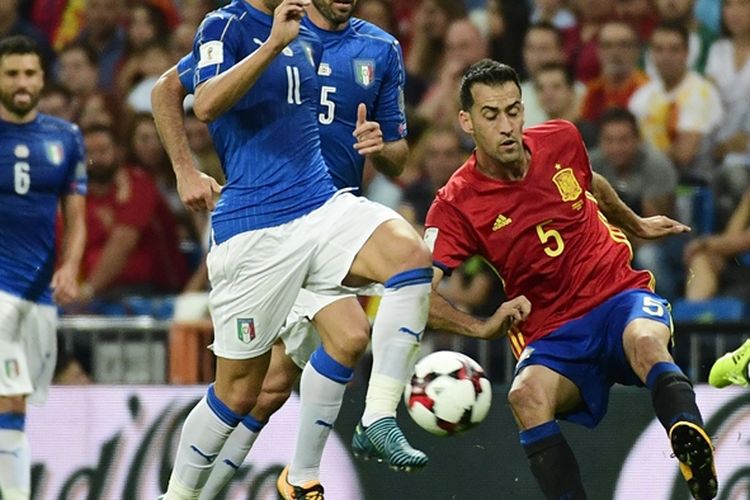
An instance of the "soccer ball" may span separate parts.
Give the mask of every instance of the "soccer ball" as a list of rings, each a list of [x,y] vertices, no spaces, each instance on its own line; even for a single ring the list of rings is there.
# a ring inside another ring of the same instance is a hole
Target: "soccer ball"
[[[405,386],[404,399],[409,413],[414,421],[425,430],[437,435],[451,435],[465,431],[479,424],[486,416],[490,409],[492,394],[490,381],[486,378],[482,367],[470,357],[458,352],[448,351],[439,351],[429,354],[417,363],[410,383]]]

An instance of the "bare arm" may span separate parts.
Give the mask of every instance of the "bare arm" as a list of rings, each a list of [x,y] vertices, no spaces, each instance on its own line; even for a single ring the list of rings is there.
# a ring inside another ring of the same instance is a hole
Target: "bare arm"
[[[208,80],[196,88],[194,106],[194,112],[199,119],[206,122],[211,121],[232,107],[250,89],[272,61],[299,33],[300,22],[304,14],[304,7],[310,4],[310,0],[285,0],[275,9],[272,29],[268,40],[254,52],[247,56],[228,70]]]
[[[213,210],[216,198],[221,191],[221,187],[214,179],[200,171],[191,152],[184,126],[184,113],[182,107],[182,102],[187,93],[180,82],[176,66],[172,67],[159,78],[152,91],[151,96],[154,120],[162,142],[169,157],[177,180],[177,189],[183,203],[191,210]]]
[[[61,199],[64,224],[64,230],[61,265],[52,277],[53,299],[59,304],[66,304],[77,299],[79,294],[79,289],[77,280],[80,264],[84,251],[86,235],[85,216],[85,197],[81,195],[67,195]]]
[[[368,156],[377,170],[387,176],[396,177],[402,173],[409,151],[409,146],[405,139],[388,142],[383,142],[383,134],[379,123],[375,121],[368,121],[366,117],[367,111],[365,103],[360,103],[357,110],[357,119],[353,136],[357,139],[354,147],[360,155]]]
[[[521,321],[525,320],[530,312],[531,304],[524,296],[520,296],[503,303],[491,317],[486,320],[481,320],[458,310],[436,291],[439,283],[443,276],[443,271],[438,268],[434,268],[428,326],[433,329],[449,332],[455,334],[483,339],[493,339],[505,336],[513,325]]]
[[[89,299],[98,292],[105,289],[114,281],[124,268],[130,255],[137,244],[140,234],[136,228],[130,226],[120,225],[114,228],[105,246],[101,256],[96,266],[88,277],[85,285],[84,298]]]
[[[690,228],[665,216],[659,215],[643,218],[638,216],[622,201],[607,180],[599,174],[594,171],[592,181],[592,193],[598,202],[599,208],[609,222],[622,229],[634,236],[645,239],[654,239],[671,234],[676,234],[689,231]]]
[[[669,156],[680,170],[691,165],[699,149],[704,134],[697,132],[679,132],[669,151]]]

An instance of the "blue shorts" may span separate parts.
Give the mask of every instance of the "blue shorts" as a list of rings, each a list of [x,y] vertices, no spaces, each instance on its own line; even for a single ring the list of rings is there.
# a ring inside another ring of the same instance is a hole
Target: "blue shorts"
[[[525,367],[531,365],[541,365],[549,368],[571,380],[580,390],[584,406],[568,413],[557,415],[558,418],[594,428],[606,414],[610,386],[617,384],[643,386],[626,359],[622,342],[622,337],[626,326],[635,318],[646,318],[662,323],[672,330],[672,322],[669,303],[658,295],[645,290],[627,290],[616,295],[583,316],[569,322],[548,335],[527,345],[519,358],[515,371],[516,375]]]

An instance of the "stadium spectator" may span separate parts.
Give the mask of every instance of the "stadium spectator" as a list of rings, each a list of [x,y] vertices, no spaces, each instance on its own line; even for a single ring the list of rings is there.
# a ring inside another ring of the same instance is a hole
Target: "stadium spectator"
[[[446,32],[444,53],[437,76],[415,111],[419,117],[431,123],[453,125],[458,111],[458,90],[463,72],[472,64],[488,55],[488,44],[486,39],[472,21],[468,17],[453,21],[448,27]]]
[[[614,5],[615,14],[616,18],[625,22],[635,30],[639,40],[646,40],[650,39],[651,33],[660,20],[653,7],[652,0],[615,0]]]
[[[716,135],[716,141],[712,149],[712,155],[715,162],[721,166],[717,181],[717,212],[722,221],[728,216],[739,201],[745,188],[750,185],[750,2],[743,0],[724,0],[723,5],[723,22],[725,29],[725,37],[715,42],[710,48],[706,68],[706,76],[718,87],[725,113]]]
[[[535,72],[546,63],[565,62],[565,55],[563,49],[563,40],[561,32],[551,24],[542,22],[532,25],[527,32],[524,41],[522,52],[526,78],[521,84],[526,120],[526,126],[531,126],[541,123],[549,118],[540,106],[537,94],[532,79]]]
[[[607,179],[624,203],[642,218],[662,214],[672,217],[676,214],[675,203],[677,183],[677,173],[674,166],[666,155],[642,141],[635,116],[626,109],[612,108],[604,113],[600,122],[600,134],[599,147],[591,152],[590,157],[592,168]],[[681,283],[684,272],[681,257],[685,241],[684,236],[675,236],[666,240],[646,241],[631,237],[634,250],[634,261],[635,267],[652,271],[656,280],[656,292],[671,301],[681,295]]]
[[[723,233],[694,239],[685,247],[684,257],[687,270],[685,293],[685,298],[689,300],[706,300],[719,294],[739,297],[746,302],[750,301],[750,268],[744,263],[748,260],[740,257],[750,250],[750,190],[747,190],[733,213]]]
[[[388,0],[359,0],[356,5],[354,16],[372,23],[394,36],[397,36],[398,32],[397,22],[391,4]]]
[[[150,93],[159,76],[173,65],[171,54],[166,45],[154,42],[142,50],[139,55],[129,61],[135,63],[133,70],[130,76],[134,79],[128,83],[122,82],[126,102],[129,109],[137,113],[151,113]]]
[[[102,88],[109,91],[114,89],[118,67],[126,49],[126,30],[119,24],[124,11],[123,0],[86,0],[85,23],[83,30],[76,41],[91,46],[97,55],[99,76],[98,81]]]
[[[489,42],[490,56],[494,59],[519,67],[523,65],[522,53],[524,37],[530,24],[529,19],[530,15],[528,5],[524,2],[519,2],[504,0],[488,0],[486,11],[487,34]]]
[[[180,291],[187,279],[187,266],[178,246],[174,217],[151,177],[144,170],[124,165],[112,130],[105,127],[93,127],[83,132],[89,156],[89,193],[87,197],[86,216],[88,238],[82,263],[83,284],[81,288],[82,300],[84,304],[95,298],[116,298],[124,294],[174,293]]]
[[[579,22],[574,28],[565,32],[565,51],[568,57],[568,61],[572,68],[575,79],[587,83],[598,76],[600,72],[600,66],[598,56],[598,42],[599,32],[603,24],[614,16],[613,6],[612,2],[597,0],[573,0],[572,3]]]
[[[539,100],[540,106],[549,119],[563,119],[575,123],[587,146],[596,144],[597,128],[595,124],[581,120],[579,102],[572,74],[566,65],[559,63],[547,63],[537,70],[534,79],[534,88]]]
[[[688,47],[688,31],[682,24],[662,23],[654,31],[651,42],[651,48],[658,75],[636,91],[630,100],[629,108],[638,118],[641,131],[646,141],[668,155],[679,171],[680,183],[708,183],[713,179],[714,170],[709,153],[711,135],[719,125],[723,117],[721,100],[714,86],[702,76],[688,69],[687,63]]]
[[[687,67],[699,73],[703,73],[706,64],[709,48],[715,38],[715,33],[696,18],[694,14],[695,10],[695,0],[655,0],[657,10],[662,22],[674,23],[680,25],[685,26],[689,34],[688,43]],[[656,77],[659,72],[650,48],[645,51],[645,69],[647,74],[652,77]]]
[[[74,43],[67,46],[59,53],[56,79],[57,83],[67,89],[72,95],[73,114],[77,117],[87,97],[99,89],[98,59],[95,51],[89,46],[83,43]]]
[[[438,70],[444,57],[445,38],[450,22],[466,17],[467,12],[462,2],[457,2],[453,0],[423,0],[416,9],[412,18],[409,49],[405,56],[405,61],[407,76],[406,99],[407,103],[416,105],[421,99],[424,87],[438,77]]]
[[[72,95],[66,88],[57,84],[51,83],[46,85],[42,92],[39,104],[39,111],[71,122],[74,120],[74,111],[72,105]]]
[[[614,107],[626,108],[631,97],[636,90],[648,81],[648,77],[637,66],[640,53],[640,46],[638,35],[630,25],[621,21],[610,21],[603,25],[600,32],[598,54],[602,70],[601,75],[588,83],[581,110],[582,118],[590,123],[596,123],[607,108]]]
[[[55,54],[51,47],[47,36],[43,33],[35,26],[21,17],[19,13],[20,0],[2,0],[0,3],[0,38],[16,35],[22,35],[31,38],[38,45],[42,58],[43,68],[48,71],[55,59]]]

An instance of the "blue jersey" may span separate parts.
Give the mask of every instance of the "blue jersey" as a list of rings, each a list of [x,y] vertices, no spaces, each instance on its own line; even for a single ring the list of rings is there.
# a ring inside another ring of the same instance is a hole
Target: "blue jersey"
[[[358,104],[364,102],[368,111],[368,119],[380,123],[384,141],[390,142],[405,138],[407,133],[403,93],[405,74],[400,45],[396,39],[375,25],[360,19],[352,18],[345,29],[340,31],[328,31],[317,27],[305,16],[302,24],[319,36],[323,43],[324,48],[318,74],[321,90],[318,117],[323,154],[337,188],[361,187],[364,159],[353,147],[356,141],[352,134],[356,126]]]
[[[368,119],[379,122],[386,143],[406,137],[407,131],[403,95],[405,76],[400,45],[396,39],[371,23],[353,18],[344,31],[328,31],[318,28],[306,17],[302,22],[323,40],[324,49],[317,75],[322,86],[317,114],[323,155],[337,188],[361,187],[364,158],[352,147],[356,141],[352,134],[356,126],[357,106],[364,102],[368,110]],[[177,68],[181,83],[189,94],[194,90],[193,79],[195,60],[192,53],[181,58]]]
[[[333,195],[335,189],[321,153],[316,117],[319,95],[316,69],[322,49],[321,41],[303,26],[298,37],[271,62],[252,87],[233,107],[209,124],[215,148],[220,158],[227,180],[212,218],[214,238],[219,243],[241,232],[282,224],[297,218],[319,207]],[[241,0],[236,0],[228,6],[211,13],[205,18],[196,35],[193,56],[197,62],[193,77],[193,88],[227,70],[255,51],[270,35],[273,18]]]
[[[69,122],[39,113],[33,121],[25,124],[16,124],[0,120],[0,215],[0,290],[30,301],[48,304],[52,303],[50,284],[56,260],[55,243],[55,226],[58,201],[63,196],[71,194],[86,195],[86,168],[83,141],[79,129]]]

